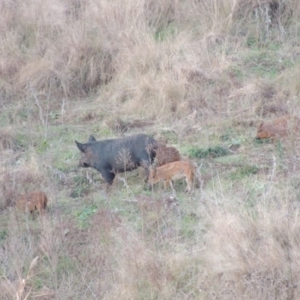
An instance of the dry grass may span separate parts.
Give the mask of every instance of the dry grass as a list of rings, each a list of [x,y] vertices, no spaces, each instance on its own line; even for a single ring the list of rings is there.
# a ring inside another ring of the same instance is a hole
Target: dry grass
[[[21,95],[32,98],[32,89],[39,95],[47,95],[71,98],[107,91],[99,97],[99,101],[104,102],[108,101],[122,107],[126,113],[133,111],[138,115],[164,117],[180,117],[196,109],[215,110],[210,98],[217,92],[223,99],[232,93],[232,88],[238,88],[234,79],[226,79],[225,75],[236,59],[235,53],[243,50],[246,38],[270,41],[273,33],[280,32],[280,39],[285,40],[298,29],[296,24],[289,22],[291,10],[296,19],[298,4],[294,1],[283,2],[278,6],[270,6],[271,1],[254,6],[250,1],[191,1],[184,3],[166,1],[162,4],[150,0],[140,4],[130,0],[120,6],[117,2],[84,0],[80,0],[75,3],[67,1],[30,2],[14,3],[8,1],[1,3],[1,20],[5,29],[2,34],[2,51],[1,72],[3,79],[1,89],[8,100],[13,95]],[[271,22],[266,29],[264,23],[269,17]],[[230,109],[221,105],[218,110]],[[239,27],[244,29],[243,35],[240,31]],[[195,81],[203,85],[197,87]],[[213,90],[209,89],[207,85],[212,85]],[[58,101],[53,99],[51,105]]]
[[[0,136],[0,149],[2,152],[8,149],[12,150],[16,150],[17,147],[16,142],[13,136],[13,130],[10,128],[6,128],[2,130],[1,129]]]
[[[262,299],[269,299],[278,297],[282,299],[296,299],[299,292],[296,282],[297,282],[299,263],[297,255],[293,249],[297,248],[299,243],[298,230],[299,225],[298,218],[298,212],[294,212],[293,203],[286,199],[276,199],[273,195],[263,203],[259,203],[251,212],[244,211],[239,214],[224,210],[214,209],[212,217],[212,229],[206,236],[206,248],[204,255],[208,272],[207,289],[212,283],[215,296],[224,299],[254,299],[258,297]]]
[[[0,299],[225,299],[299,299],[299,259],[299,139],[296,133],[269,143],[259,143],[254,140],[259,124],[287,114],[294,116],[299,115],[299,47],[296,42],[299,38],[300,1],[294,0],[252,1],[248,0],[128,1],[62,0],[0,0],[0,126],[1,171],[0,176]],[[139,172],[128,172],[123,179],[124,184],[115,185],[110,193],[104,193],[104,184],[95,170],[77,170],[78,152],[73,140],[82,140],[91,134],[101,139],[143,132],[160,137],[176,147],[182,156],[207,149],[229,149],[228,153],[216,158],[194,158],[206,183],[190,195],[183,194],[184,184],[176,181],[177,200],[157,191],[144,190],[137,178]],[[44,217],[32,220],[12,207],[19,195],[36,189],[43,190],[50,196],[49,211]]]

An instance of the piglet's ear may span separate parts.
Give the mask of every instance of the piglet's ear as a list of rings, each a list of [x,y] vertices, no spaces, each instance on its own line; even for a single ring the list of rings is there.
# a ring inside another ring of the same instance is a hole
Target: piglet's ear
[[[84,153],[86,149],[86,145],[78,142],[75,140],[75,142],[79,150]]]

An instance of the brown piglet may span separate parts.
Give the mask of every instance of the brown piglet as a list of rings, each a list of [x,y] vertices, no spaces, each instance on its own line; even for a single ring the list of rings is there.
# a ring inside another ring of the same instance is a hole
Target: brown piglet
[[[48,198],[47,197],[45,193],[39,190],[37,190],[24,195],[19,196],[21,197],[16,201],[16,207],[21,210],[25,212],[30,212],[30,213],[34,219],[34,214],[37,209],[41,215],[43,214],[47,207]]]

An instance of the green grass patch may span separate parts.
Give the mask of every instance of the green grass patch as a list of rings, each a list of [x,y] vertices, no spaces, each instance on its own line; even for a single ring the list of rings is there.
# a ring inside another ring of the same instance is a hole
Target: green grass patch
[[[213,147],[205,148],[194,147],[190,148],[187,153],[190,158],[196,158],[201,159],[211,157],[211,158],[215,158],[223,156],[230,154],[230,151],[227,149],[221,146],[217,146]]]
[[[76,265],[74,261],[69,257],[64,255],[63,255],[59,257],[57,268],[57,273],[59,277],[59,278],[65,276],[63,275],[69,274],[70,271],[74,271],[76,269]],[[80,242],[79,240],[78,243]]]
[[[236,170],[232,172],[229,176],[230,179],[233,180],[238,180],[248,176],[253,175],[258,173],[259,169],[257,166],[253,165],[246,165],[242,166]]]
[[[228,73],[233,75],[235,77],[241,81],[243,80],[245,76],[244,71],[243,71],[241,66],[235,65],[233,65],[229,67],[228,72]]]
[[[36,290],[40,290],[44,285],[44,278],[42,278],[38,276],[36,276],[35,278],[34,276],[33,283],[33,284]]]
[[[96,139],[97,140],[101,140],[106,139],[113,138],[115,135],[112,130],[108,127],[104,126],[100,123],[99,125],[98,123],[91,127],[90,133],[85,136],[82,136],[84,140],[82,141],[80,140],[81,142],[87,142],[89,135],[94,135]]]
[[[174,22],[172,22],[167,25],[167,26],[159,28],[156,32],[155,31],[154,37],[156,41],[161,42],[167,39],[171,38],[175,36],[177,32],[177,28],[175,26]]]
[[[280,140],[277,140],[275,145],[276,149],[276,151],[278,154],[280,160],[282,160],[284,156],[284,149],[282,144]]]
[[[245,159],[248,158],[244,155],[238,154],[234,155],[232,155],[220,157],[216,158],[215,161],[221,163],[221,164],[230,165],[230,164],[241,165],[241,166],[244,165]]]
[[[253,144],[256,146],[267,144],[271,143],[273,141],[270,139],[256,139],[256,137],[253,141]]]
[[[175,144],[178,143],[178,137],[177,133],[172,130],[165,129],[160,132],[160,134],[162,137],[162,138],[167,140],[169,142],[167,143],[171,143]]]
[[[29,139],[27,135],[20,133],[19,133],[15,136],[15,140],[16,142],[17,148],[23,149],[24,148],[28,148],[29,146]]]
[[[40,142],[37,146],[37,153],[41,154],[46,152],[50,145],[48,141],[46,140],[44,140]]]
[[[272,50],[266,51],[257,50],[252,52],[246,57],[244,62],[249,72],[261,77],[268,78],[272,79],[276,77],[282,70],[293,66],[293,62],[289,59],[283,58],[275,51],[270,51]]]
[[[7,113],[2,113],[4,112],[0,113],[0,126],[3,127],[8,125],[9,123],[9,117]]]
[[[79,227],[80,228],[82,229],[87,227],[89,223],[88,222],[88,221],[93,214],[97,212],[97,207],[94,203],[93,205],[87,206],[82,209],[83,210],[77,211],[75,212],[75,216],[77,219]]]
[[[255,208],[258,202],[261,201],[261,200],[259,195],[263,193],[265,190],[266,186],[264,182],[258,181],[260,182],[255,182],[254,184],[250,186],[247,192],[247,198],[245,202],[245,207],[249,209],[249,212],[253,213],[251,214],[256,214]]]
[[[70,196],[73,198],[78,198],[84,195],[86,192],[89,186],[89,184],[87,180],[84,176],[79,175],[74,178],[75,185],[72,191]]]
[[[5,229],[1,229],[0,232],[0,242],[5,240],[8,235],[7,230]]]
[[[182,221],[181,228],[180,232],[183,237],[188,239],[193,237],[195,233],[197,224],[198,224],[198,220],[196,216],[194,213],[190,213],[183,216]]]

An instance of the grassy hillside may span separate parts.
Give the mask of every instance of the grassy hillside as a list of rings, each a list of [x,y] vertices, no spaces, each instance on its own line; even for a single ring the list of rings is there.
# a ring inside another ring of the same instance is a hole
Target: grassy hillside
[[[255,140],[258,124],[287,114],[298,116],[300,101],[300,2],[296,0],[249,1],[245,0],[130,1],[62,0],[6,0],[0,2],[0,150],[1,154],[0,195],[0,299],[238,299],[299,299],[300,252],[299,133],[293,131],[285,138],[262,142]],[[85,142],[91,133],[99,139],[119,137],[142,132],[166,141],[196,163],[204,181],[190,196],[184,193],[185,183],[179,181],[174,184],[176,195],[158,185],[151,190],[144,188],[142,170],[127,172],[115,181],[111,191],[107,194],[104,182],[95,170],[77,168],[80,155],[74,141]],[[46,215],[33,218],[15,209],[15,203],[20,195],[36,189],[42,190],[49,196],[49,209]]]

